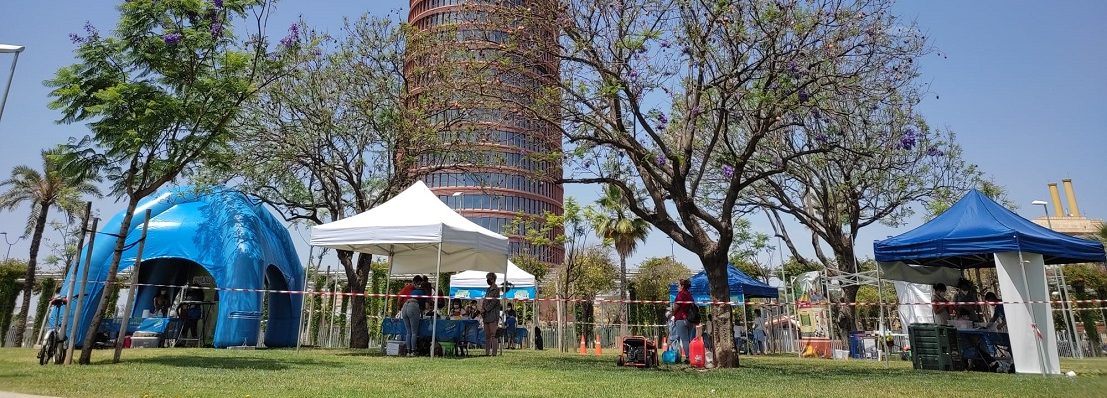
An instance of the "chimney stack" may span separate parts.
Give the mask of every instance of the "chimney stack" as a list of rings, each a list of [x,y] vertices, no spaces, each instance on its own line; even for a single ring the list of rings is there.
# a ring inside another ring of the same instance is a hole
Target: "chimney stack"
[[[1062,206],[1059,192],[1058,187],[1056,183],[1048,183],[1049,188],[1051,197],[1051,202],[1054,208],[1055,216],[1058,217],[1064,217],[1065,215],[1064,210]]]
[[[1064,187],[1069,209],[1071,212],[1070,217],[1080,217],[1081,215],[1078,206],[1071,179],[1063,179],[1062,182]]]

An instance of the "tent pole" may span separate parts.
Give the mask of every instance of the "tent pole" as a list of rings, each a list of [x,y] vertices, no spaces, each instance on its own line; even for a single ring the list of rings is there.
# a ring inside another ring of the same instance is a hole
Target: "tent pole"
[[[126,299],[125,308],[122,317],[121,326],[114,343],[114,353],[112,363],[119,363],[124,341],[131,314],[133,312],[139,274],[148,231],[149,222],[152,214],[150,209],[146,209],[142,233],[137,250],[134,265],[130,277],[130,283],[128,287],[128,295]]]
[[[75,345],[78,339],[76,336],[79,330],[78,326],[82,321],[82,310],[83,304],[86,300],[85,294],[86,286],[88,283],[88,276],[91,265],[92,253],[94,248],[95,240],[99,218],[94,218],[92,222],[92,228],[88,230],[89,236],[88,245],[86,249],[85,265],[81,273],[81,278],[78,287],[77,296],[73,299],[77,301],[74,312],[68,341],[67,353],[65,357],[66,364],[72,364]],[[78,269],[80,264],[79,255],[78,253]]]
[[[380,323],[382,327],[382,331],[383,333],[383,322],[385,318],[385,314],[391,314],[390,308],[390,281],[393,268],[395,252],[394,251],[394,245],[390,244],[389,247],[389,261],[384,292],[384,301],[382,304],[380,312]],[[381,338],[381,347],[383,353],[386,345],[386,341],[382,332]]]
[[[436,337],[438,313],[438,299],[432,295],[433,305],[434,310],[432,318],[432,338],[430,346],[430,357],[434,358],[434,353],[437,341],[436,342]],[[441,266],[442,245],[440,241],[438,244],[438,252],[437,256],[435,278],[436,276],[435,285],[435,295],[439,289],[440,270]]]
[[[879,315],[878,329],[882,328],[885,330],[878,330],[878,334],[881,341],[885,361],[884,363],[886,369],[889,365],[889,352],[887,344],[887,340],[885,334],[891,329],[885,323],[886,319],[884,315],[883,288],[883,283],[882,283],[880,267],[878,265],[876,269],[878,293]]]
[[[88,225],[91,220],[91,202],[86,202],[86,209],[81,231],[80,238],[78,242],[75,258],[76,262],[67,264],[66,275],[62,282],[63,288],[66,284],[65,281],[68,280],[68,286],[66,287],[65,308],[60,325],[60,329],[65,337],[68,332],[69,328],[68,326],[71,318],[70,314],[71,304],[74,297],[74,289],[76,285],[78,270],[81,262],[80,255],[83,251],[85,239],[89,236],[88,231]],[[73,313],[73,321],[75,321],[77,314]],[[66,338],[67,342],[74,339]],[[64,345],[61,350],[67,349]],[[44,316],[44,319],[48,317]]]

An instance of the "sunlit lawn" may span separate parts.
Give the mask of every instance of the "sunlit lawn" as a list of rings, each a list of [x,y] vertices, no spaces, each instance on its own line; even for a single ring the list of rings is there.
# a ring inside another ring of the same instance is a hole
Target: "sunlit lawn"
[[[444,359],[383,357],[370,352],[317,350],[280,350],[140,349],[124,351],[124,364],[109,365],[111,351],[96,351],[94,366],[39,366],[30,349],[0,349],[0,390],[49,395],[83,397],[138,396],[170,397],[215,396],[225,397],[314,396],[462,397],[579,396],[595,397],[712,396],[860,397],[881,396],[963,396],[967,397],[1034,396],[1075,397],[1107,396],[1107,359],[1063,361],[1063,370],[1076,370],[1076,378],[958,372],[923,372],[912,370],[908,362],[840,361],[786,357],[743,358],[741,369],[698,371],[680,367],[645,370],[616,367],[613,354],[600,357],[529,351],[509,351],[505,356]]]

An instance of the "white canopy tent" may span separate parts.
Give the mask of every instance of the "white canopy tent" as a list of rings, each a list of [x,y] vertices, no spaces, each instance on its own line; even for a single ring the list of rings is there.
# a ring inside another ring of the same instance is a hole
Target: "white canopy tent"
[[[488,272],[507,271],[509,244],[508,238],[484,228],[458,214],[439,199],[421,180],[388,201],[363,213],[312,228],[311,245],[335,249],[389,256],[389,273],[415,274],[434,273],[436,290],[440,273],[471,270]],[[436,340],[437,321],[432,328],[432,348]],[[434,300],[436,313],[438,300]]]
[[[497,280],[509,285],[510,289],[506,296],[525,299],[534,299],[533,292],[536,286],[536,278],[508,260],[507,273],[496,272]],[[471,294],[462,295],[456,294],[460,291],[467,291],[482,290],[487,288],[486,276],[488,272],[476,270],[470,270],[452,275],[450,279],[451,297],[474,298],[479,298]],[[522,296],[511,295],[512,290]]]

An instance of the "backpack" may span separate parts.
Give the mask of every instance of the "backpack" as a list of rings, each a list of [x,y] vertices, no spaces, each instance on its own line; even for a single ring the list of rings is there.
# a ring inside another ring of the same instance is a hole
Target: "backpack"
[[[688,323],[693,324],[699,324],[701,321],[701,317],[699,308],[694,306],[688,313],[686,319]]]

